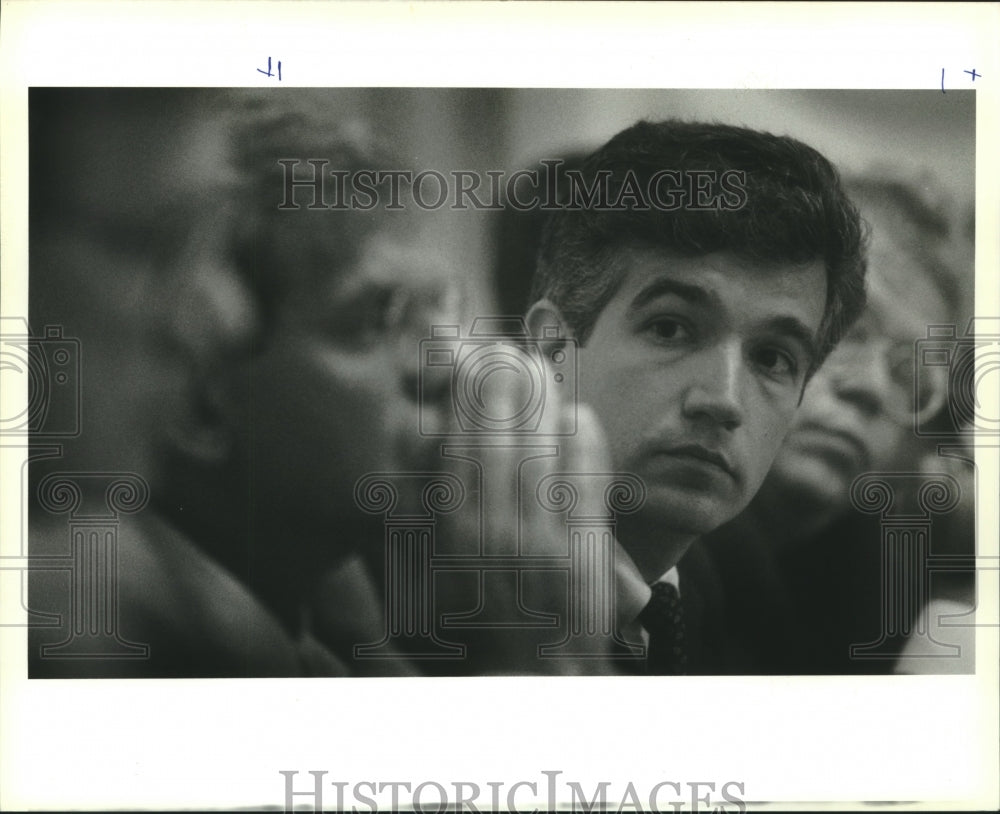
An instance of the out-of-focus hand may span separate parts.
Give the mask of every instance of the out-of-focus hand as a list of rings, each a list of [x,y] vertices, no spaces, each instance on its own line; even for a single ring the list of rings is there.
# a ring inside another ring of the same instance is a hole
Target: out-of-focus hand
[[[412,676],[420,674],[401,651],[390,652],[388,647],[378,659],[358,659],[354,652],[355,646],[378,642],[384,635],[386,628],[384,599],[364,560],[356,554],[323,574],[308,604],[312,634],[347,663],[353,674],[361,676]]]
[[[441,445],[445,469],[463,480],[468,497],[461,508],[438,525],[437,556],[484,558],[495,566],[477,573],[474,569],[437,572],[435,586],[437,605],[444,615],[443,636],[468,646],[467,672],[575,674],[616,673],[608,627],[620,627],[634,620],[649,598],[649,590],[632,561],[612,535],[613,516],[608,509],[608,486],[614,479],[606,444],[595,414],[585,405],[566,404],[555,387],[546,390],[541,423],[532,433],[456,434]],[[484,388],[481,409],[488,416],[516,415],[531,400],[528,377],[504,376],[502,388]],[[586,574],[570,557],[568,517],[585,518],[581,531],[591,539]],[[572,646],[554,648],[575,629]],[[546,366],[547,383],[553,372]]]

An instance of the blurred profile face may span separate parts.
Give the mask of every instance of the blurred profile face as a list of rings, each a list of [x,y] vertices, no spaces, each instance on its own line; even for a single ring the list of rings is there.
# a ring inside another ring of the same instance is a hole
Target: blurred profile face
[[[622,249],[623,282],[598,318],[579,355],[580,399],[594,408],[606,432],[615,469],[640,475],[648,493],[643,512],[667,530],[693,535],[709,532],[739,512],[758,489],[792,420],[810,362],[825,304],[825,271],[819,262],[801,266],[751,265],[726,252],[684,259],[658,248],[633,246]]]
[[[872,225],[872,242],[869,254],[868,305],[861,318],[823,364],[808,385],[793,427],[777,457],[768,482],[787,496],[796,495],[807,498],[812,505],[826,505],[832,508],[849,505],[849,488],[855,477],[863,472],[890,469],[896,466],[903,442],[912,431],[915,405],[913,359],[915,341],[927,335],[927,325],[947,321],[945,302],[919,259],[906,245],[905,233],[898,223],[890,224],[877,212],[863,212]]]
[[[427,334],[442,303],[443,274],[422,262],[423,251],[404,237],[381,233],[369,238],[356,265],[346,274],[326,278],[318,286],[301,286],[283,301],[261,349],[252,357],[242,434],[257,507],[286,514],[289,527],[322,532],[331,539],[350,527],[350,518],[359,514],[353,500],[355,482],[368,473],[424,469],[428,443],[418,435],[417,388],[418,341]],[[303,263],[313,257],[305,249]],[[358,541],[340,541],[352,546]]]

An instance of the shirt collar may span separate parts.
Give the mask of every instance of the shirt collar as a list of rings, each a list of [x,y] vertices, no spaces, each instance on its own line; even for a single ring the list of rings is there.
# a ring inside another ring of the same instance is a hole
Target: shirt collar
[[[677,590],[679,597],[680,593],[680,581],[678,568],[676,565],[659,577],[655,582],[662,582],[670,584]]]

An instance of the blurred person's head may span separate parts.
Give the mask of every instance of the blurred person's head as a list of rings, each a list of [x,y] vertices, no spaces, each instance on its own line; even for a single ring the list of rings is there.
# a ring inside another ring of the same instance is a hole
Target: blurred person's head
[[[809,383],[790,432],[776,458],[764,490],[788,508],[789,518],[799,512],[809,524],[821,523],[850,506],[850,486],[855,477],[865,472],[915,467],[918,452],[913,430],[915,418],[927,421],[943,405],[943,381],[918,373],[914,364],[916,341],[927,336],[927,326],[954,322],[961,297],[953,271],[948,265],[949,220],[918,186],[899,180],[874,177],[850,181],[848,191],[871,228],[867,307]]]
[[[166,507],[194,536],[231,538],[237,552],[249,545],[259,558],[280,567],[320,574],[323,565],[360,546],[381,543],[381,534],[368,541],[373,521],[354,504],[354,485],[366,473],[420,469],[428,446],[418,435],[417,345],[442,303],[445,277],[410,211],[310,209],[310,190],[296,189],[298,208],[280,209],[285,191],[282,159],[299,159],[296,176],[309,175],[308,159],[327,159],[329,168],[347,171],[385,167],[387,159],[374,139],[361,128],[314,111],[264,105],[239,108],[229,127],[231,184],[215,208],[207,208],[201,230],[192,237],[190,256],[178,275],[176,329],[189,357],[190,385],[183,417],[163,433],[175,474]]]
[[[529,320],[535,330],[553,322],[579,342],[579,398],[594,408],[607,434],[614,468],[640,475],[647,487],[646,505],[634,518],[621,520],[622,539],[648,577],[677,560],[690,540],[719,526],[745,507],[760,485],[789,426],[808,378],[861,310],[864,299],[863,229],[832,165],[815,150],[791,138],[729,126],[666,121],[641,122],[617,135],[584,163],[584,177],[607,184],[607,205],[568,206],[553,215],[543,234]]]

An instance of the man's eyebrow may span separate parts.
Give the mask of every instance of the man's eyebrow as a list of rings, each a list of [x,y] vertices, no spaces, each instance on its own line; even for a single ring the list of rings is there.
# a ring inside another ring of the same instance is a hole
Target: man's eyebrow
[[[630,304],[629,311],[635,312],[659,297],[667,295],[674,295],[694,305],[706,305],[717,299],[712,292],[698,285],[681,282],[668,278],[661,278],[653,281],[639,291]],[[813,360],[817,352],[817,343],[813,332],[800,320],[792,315],[774,317],[765,323],[764,329],[773,333],[782,334],[798,341]]]
[[[635,312],[659,297],[667,295],[674,295],[694,305],[707,305],[718,298],[710,291],[698,285],[681,282],[668,278],[659,278],[646,285],[633,299],[629,307],[629,312]],[[775,316],[766,322],[763,327],[765,331],[790,337],[802,345],[811,363],[817,356],[817,342],[813,332],[800,320],[793,316]]]
[[[697,285],[679,282],[668,278],[659,278],[650,283],[639,291],[630,304],[629,311],[637,311],[652,301],[662,296],[669,295],[675,295],[695,305],[705,305],[713,299],[712,295],[705,289]]]
[[[412,280],[398,276],[391,277],[372,277],[343,281],[341,287],[334,287],[334,293],[345,298],[380,296],[404,296],[409,300],[419,301],[432,304],[448,297],[449,282],[441,280]]]

